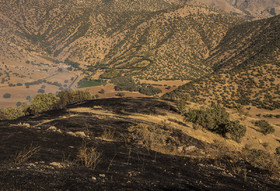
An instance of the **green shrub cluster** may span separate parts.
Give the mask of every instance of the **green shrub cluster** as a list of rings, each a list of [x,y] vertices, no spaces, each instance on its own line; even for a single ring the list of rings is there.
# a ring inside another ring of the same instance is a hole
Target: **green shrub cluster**
[[[8,119],[9,120],[31,114],[35,115],[43,112],[55,109],[62,109],[66,107],[67,105],[72,104],[79,103],[88,100],[92,98],[91,94],[88,92],[80,91],[76,90],[76,91],[65,90],[60,92],[56,95],[51,93],[45,94],[40,94],[33,98],[29,106],[25,105],[21,105],[20,107],[12,108],[13,107],[9,108],[0,109],[0,120],[4,120]]]
[[[112,83],[114,83],[116,85],[115,88],[116,91],[125,91],[123,90],[130,91],[138,91],[138,87],[137,85],[132,78],[128,77],[118,77],[113,79],[112,78]]]
[[[265,120],[258,120],[260,121],[255,121],[254,123],[256,126],[260,128],[260,129],[259,131],[265,135],[272,133],[275,131],[274,127],[273,127]]]
[[[151,96],[151,95],[155,95],[161,93],[162,91],[158,88],[156,88],[150,85],[142,84],[139,88],[139,90],[138,91],[143,94]]]
[[[185,120],[189,121],[206,129],[216,133],[225,137],[228,133],[232,139],[236,141],[239,142],[241,138],[245,135],[246,131],[246,127],[242,125],[239,124],[239,121],[230,121],[228,112],[226,112],[225,108],[221,107],[220,105],[212,104],[211,106],[205,109],[193,109],[184,114],[185,118]]]
[[[92,95],[89,92],[76,90],[75,91],[65,90],[58,93],[57,96],[59,99],[55,106],[57,109],[61,109],[66,107],[67,105],[72,104],[79,103],[88,100],[92,99]]]
[[[47,93],[49,94],[40,94],[38,95],[33,99],[32,100],[28,110],[32,114],[36,114],[50,110],[54,109],[55,104],[59,101],[59,98],[55,95],[51,93]]]
[[[154,95],[158,94],[162,92],[159,88],[156,88],[148,84],[143,83],[141,84],[136,84],[132,78],[130,77],[117,77],[113,79],[112,78],[112,82],[116,85],[115,88],[116,91],[137,91],[143,94],[151,96]]]
[[[9,119],[14,119],[24,116],[27,112],[27,107],[26,105],[22,105],[18,107],[12,107],[0,109],[0,120]]]

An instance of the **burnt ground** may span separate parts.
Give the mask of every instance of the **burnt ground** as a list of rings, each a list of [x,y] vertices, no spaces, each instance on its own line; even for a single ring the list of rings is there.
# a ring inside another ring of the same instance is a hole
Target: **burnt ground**
[[[150,150],[138,144],[128,141],[129,135],[128,127],[142,123],[154,125],[150,122],[131,118],[130,114],[135,113],[159,115],[166,115],[166,112],[177,112],[176,108],[166,102],[148,98],[118,98],[112,99],[93,100],[79,105],[74,105],[69,108],[84,107],[92,107],[100,106],[99,109],[117,114],[116,116],[87,113],[88,112],[78,113],[68,110],[54,111],[45,113],[39,116],[30,116],[12,121],[0,121],[0,190],[127,190],[263,190],[280,190],[280,184],[275,180],[270,179],[270,173],[256,168],[244,163],[249,172],[245,175],[232,173],[232,164],[227,164],[227,161],[219,160],[226,165],[222,168],[215,165],[214,160],[208,159],[200,159],[164,154]],[[94,146],[102,153],[100,161],[95,169],[84,167],[77,159],[78,149],[86,142],[89,147]],[[14,163],[15,154],[31,145],[40,146],[40,150],[27,160],[21,163]],[[179,130],[176,135],[184,139],[187,146],[194,146],[202,150],[206,144],[187,135],[181,135]],[[102,134],[107,128],[114,129],[115,133],[113,141],[101,139]],[[68,131],[83,131],[90,135],[90,138],[81,138],[64,133]],[[56,132],[48,130],[49,126],[54,126],[62,132]],[[57,162],[63,166],[52,166],[51,162]]]

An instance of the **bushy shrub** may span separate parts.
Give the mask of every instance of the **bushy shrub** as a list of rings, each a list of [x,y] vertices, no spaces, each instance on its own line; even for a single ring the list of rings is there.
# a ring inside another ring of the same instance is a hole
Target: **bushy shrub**
[[[35,114],[36,114],[53,109],[58,102],[59,101],[59,97],[51,93],[47,93],[49,94],[41,94],[37,95],[33,100],[32,98],[31,105],[29,107],[30,113]]]
[[[177,108],[182,115],[184,115],[186,112],[186,102],[184,100],[180,99],[178,100],[177,100],[176,104]]]
[[[225,127],[226,129],[229,133],[231,137],[234,141],[239,142],[242,137],[245,136],[246,131],[246,127],[240,124],[239,121],[228,121],[230,122],[226,123],[226,127]]]
[[[225,135],[226,133],[227,132],[223,132],[225,128],[225,124],[229,121],[229,115],[224,108],[219,105],[216,105],[214,104],[204,110],[202,109],[194,109],[185,114],[185,119],[201,126],[207,129],[218,133],[219,134]]]
[[[39,93],[43,94],[44,92],[45,94],[45,90],[43,89],[39,89],[38,92]]]
[[[81,91],[77,90],[73,91],[67,90],[65,90],[58,93],[57,96],[59,99],[59,100],[56,105],[57,110],[58,109],[61,109],[65,107],[65,106],[70,104],[79,103],[88,100],[92,99],[92,97],[90,93],[85,91]]]
[[[116,96],[123,97],[125,96],[125,93],[122,92],[120,93],[115,94]]]
[[[9,93],[5,93],[3,96],[3,98],[11,98],[11,94]]]
[[[116,91],[125,91],[123,90],[130,91],[138,91],[139,89],[137,85],[132,78],[126,77],[118,77],[114,78],[110,81],[116,85],[115,88]]]
[[[245,134],[246,132],[246,127],[241,125],[240,125],[238,121],[230,121],[229,118],[229,113],[222,107],[220,105],[212,104],[212,105],[204,110],[202,109],[194,109],[184,114],[185,118],[185,120],[189,121],[206,129],[221,135],[225,137],[227,133],[231,135],[229,136],[234,140],[238,142]]]
[[[27,106],[24,104],[19,107],[12,107],[0,109],[0,120],[12,120],[26,115],[27,113]]]
[[[254,124],[259,127],[260,127],[260,130],[259,131],[265,135],[272,133],[275,131],[274,127],[273,127],[265,120],[258,120],[260,121],[255,121],[255,122]]]
[[[106,92],[104,91],[106,90],[102,89],[97,93],[104,94]]]

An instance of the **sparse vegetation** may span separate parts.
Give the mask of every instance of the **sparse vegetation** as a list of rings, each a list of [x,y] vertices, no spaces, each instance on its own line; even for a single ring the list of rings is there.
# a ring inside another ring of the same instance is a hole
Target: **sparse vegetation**
[[[121,92],[114,95],[117,95],[115,96],[124,97],[125,95],[125,93]]]
[[[34,155],[40,151],[40,146],[35,146],[31,144],[32,145],[30,145],[26,147],[21,151],[19,151],[16,155],[14,159],[14,161],[16,164],[20,164],[26,161]]]
[[[137,124],[139,125],[129,127],[129,131],[133,141],[145,147],[146,149],[151,150],[159,151],[160,152],[169,154],[173,153],[173,154],[178,152],[178,147],[183,145],[184,146],[185,145],[184,141],[184,135],[183,133],[179,131],[174,129],[170,124],[165,121],[162,121],[162,122],[155,125]]]
[[[266,120],[257,120],[259,121],[255,121],[254,124],[261,129],[259,131],[265,135],[273,133],[275,131],[274,127],[269,124]]]
[[[95,169],[98,164],[101,160],[101,153],[97,151],[98,150],[94,147],[88,147],[86,143],[84,143],[79,150],[78,156],[77,156],[80,161],[85,167],[90,168],[91,168]]]
[[[115,135],[115,130],[109,129],[108,128],[104,130],[102,135],[102,139],[103,138],[110,140],[113,140]]]

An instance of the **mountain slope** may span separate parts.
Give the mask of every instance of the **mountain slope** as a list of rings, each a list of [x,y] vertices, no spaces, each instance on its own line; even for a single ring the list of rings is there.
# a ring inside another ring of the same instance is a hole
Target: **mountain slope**
[[[88,20],[90,9],[86,7],[73,6],[72,2],[58,1],[30,1],[26,2],[21,0],[17,1],[11,0],[13,1],[1,1],[0,8],[2,28],[1,35],[6,43],[2,43],[1,47],[8,49],[11,42],[16,46],[18,46],[28,52],[33,51],[40,53],[44,52],[51,53],[58,51],[63,47],[67,46],[85,33],[88,27]],[[2,52],[2,57],[6,57],[14,52]]]
[[[251,105],[267,109],[280,109],[280,39],[279,41],[280,15],[272,18],[253,22],[240,25],[235,27],[230,30],[221,42],[215,49],[206,61],[213,66],[214,73],[212,74],[184,85],[166,96],[173,97],[183,93],[190,94],[193,100],[200,101],[215,102],[219,102],[229,107],[235,107],[239,104],[244,105]]]
[[[42,1],[36,5],[33,1],[28,2],[12,0],[1,2],[0,10],[2,27],[1,36],[5,37],[1,46],[3,60],[12,57],[23,58],[27,55],[38,54],[53,58],[62,62],[67,58],[83,65],[90,64],[105,73],[103,78],[113,78],[114,74],[135,76],[139,78],[150,79],[189,79],[196,78],[209,72],[209,68],[201,62],[220,41],[229,27],[241,22],[241,20],[229,15],[194,2],[144,0],[131,2],[127,0],[115,1]],[[15,48],[11,49],[11,42]]]

